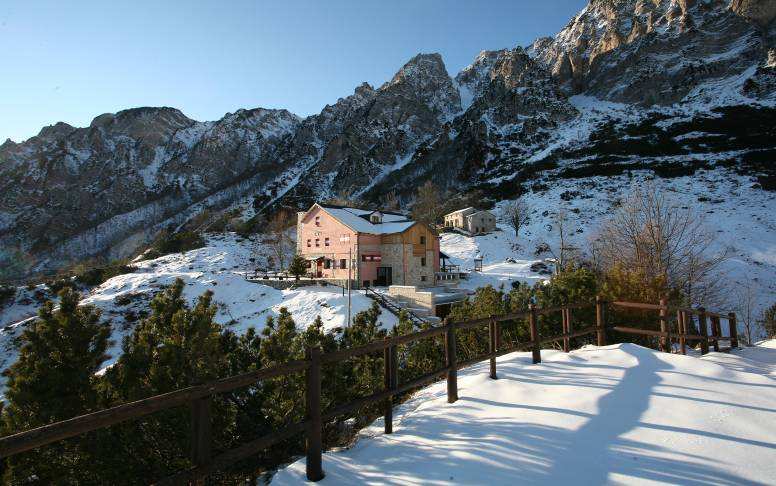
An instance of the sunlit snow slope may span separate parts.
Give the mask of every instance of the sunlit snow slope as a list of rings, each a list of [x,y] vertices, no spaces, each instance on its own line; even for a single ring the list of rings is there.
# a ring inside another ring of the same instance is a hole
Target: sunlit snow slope
[[[756,357],[724,356],[724,365],[714,363],[722,356],[715,352],[704,358],[659,353],[630,343],[599,348],[590,346],[567,354],[550,350],[542,351],[542,364],[531,364],[530,353],[514,353],[498,359],[498,381],[488,379],[487,362],[459,373],[459,401],[448,405],[443,381],[422,391],[400,410],[392,435],[381,434],[381,420],[368,429],[352,449],[324,454],[323,466],[326,477],[320,484],[494,484],[593,484],[616,483],[729,484],[772,484],[776,473],[776,407],[776,381],[746,364],[750,361],[776,364],[776,348],[759,346]],[[304,480],[304,459],[277,473],[272,485],[301,484]]]

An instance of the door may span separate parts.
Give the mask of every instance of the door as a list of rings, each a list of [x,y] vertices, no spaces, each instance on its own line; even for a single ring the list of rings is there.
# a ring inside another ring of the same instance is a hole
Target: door
[[[392,285],[392,267],[377,267],[377,286],[388,286]]]

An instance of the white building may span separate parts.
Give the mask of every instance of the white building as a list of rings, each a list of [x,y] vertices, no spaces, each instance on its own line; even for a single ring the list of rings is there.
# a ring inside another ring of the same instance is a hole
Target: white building
[[[445,215],[444,220],[444,226],[450,228],[457,228],[475,234],[480,234],[492,232],[496,229],[496,218],[494,214],[486,210],[478,210],[472,207],[468,207]]]

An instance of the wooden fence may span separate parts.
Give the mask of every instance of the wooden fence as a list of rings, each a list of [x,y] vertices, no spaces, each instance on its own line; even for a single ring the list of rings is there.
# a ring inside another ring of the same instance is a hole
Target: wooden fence
[[[125,404],[0,438],[0,459],[76,436],[175,407],[189,405],[191,413],[191,452],[192,468],[162,480],[157,484],[187,484],[200,481],[211,473],[235,463],[273,445],[301,433],[306,433],[306,472],[308,480],[317,481],[324,477],[322,466],[322,425],[339,416],[353,412],[366,405],[383,402],[385,434],[392,433],[393,398],[444,377],[447,381],[447,400],[451,403],[458,399],[457,370],[487,360],[490,364],[490,378],[497,379],[496,358],[519,350],[531,350],[534,363],[541,363],[540,348],[556,342],[568,353],[571,346],[571,339],[595,334],[598,346],[607,345],[607,330],[630,334],[657,337],[663,350],[671,352],[674,339],[679,343],[679,351],[685,354],[688,341],[700,341],[701,353],[708,352],[710,341],[718,351],[721,336],[720,319],[728,320],[730,346],[737,347],[736,321],[733,313],[723,316],[703,309],[671,308],[663,301],[658,304],[623,302],[606,302],[598,297],[595,302],[540,309],[532,305],[525,311],[460,322],[445,321],[443,325],[401,336],[393,337],[359,347],[322,354],[319,348],[308,348],[304,360],[291,361],[285,364],[238,375]],[[306,373],[306,419],[215,456],[211,449],[211,402],[213,395],[252,385],[260,381],[300,372]],[[373,353],[384,353],[384,388],[370,395],[323,411],[321,404],[321,366]],[[399,383],[398,346],[443,335],[445,343],[445,364],[438,369],[404,383]],[[607,322],[607,310],[608,306],[657,311],[661,331],[633,328]],[[487,354],[463,361],[456,359],[456,330],[483,328],[488,326],[489,345]],[[500,327],[503,322],[527,318],[531,341],[502,346]],[[539,316],[559,312],[562,317],[562,333],[549,337],[540,337],[538,327]],[[595,306],[595,323],[574,331],[572,311]],[[694,317],[698,318],[700,335],[688,333],[688,325]],[[672,331],[668,312],[675,312],[676,318]],[[707,319],[711,324],[711,336],[707,331]]]

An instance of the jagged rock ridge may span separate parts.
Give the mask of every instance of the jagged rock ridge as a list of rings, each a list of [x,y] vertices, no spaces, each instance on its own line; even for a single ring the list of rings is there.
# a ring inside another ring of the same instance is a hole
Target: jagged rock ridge
[[[184,220],[200,200],[229,203],[253,193],[259,210],[279,204],[303,207],[320,198],[355,197],[377,202],[393,191],[409,202],[415,187],[429,179],[452,193],[487,187],[494,199],[541,187],[542,173],[568,173],[576,163],[588,174],[605,174],[612,163],[642,167],[689,164],[693,148],[712,147],[704,156],[718,159],[741,170],[755,170],[766,187],[774,151],[773,106],[776,102],[776,26],[771,0],[735,0],[730,4],[717,0],[593,0],[554,37],[538,39],[529,47],[484,52],[452,79],[439,54],[419,54],[404,65],[391,80],[376,89],[367,84],[303,121],[284,110],[241,110],[215,122],[196,122],[171,108],[143,108],[97,117],[89,128],[76,129],[60,122],[24,143],[7,142],[0,147],[0,241],[4,248],[20,246],[44,266],[101,252],[124,253],[145,241],[161,223]],[[758,143],[744,148],[735,142],[719,143],[720,137],[734,137],[743,114],[756,118]],[[724,130],[711,136],[703,112],[745,105],[755,111],[724,109],[714,112]],[[679,144],[693,137],[715,143]],[[706,134],[693,134],[693,126],[705,126]]]

